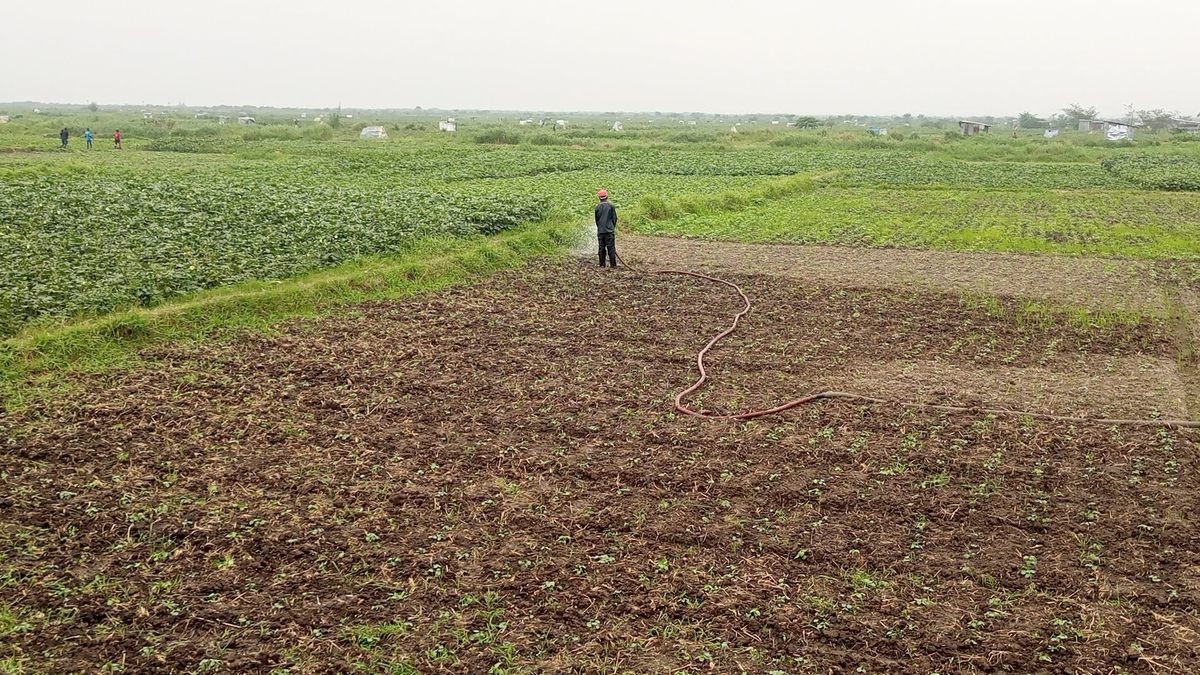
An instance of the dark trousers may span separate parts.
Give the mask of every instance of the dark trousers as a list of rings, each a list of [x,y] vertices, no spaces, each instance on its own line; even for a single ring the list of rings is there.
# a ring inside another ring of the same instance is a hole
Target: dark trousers
[[[598,233],[599,253],[599,263],[601,267],[605,267],[606,253],[612,267],[617,267],[618,263],[615,242],[615,232],[608,233]]]

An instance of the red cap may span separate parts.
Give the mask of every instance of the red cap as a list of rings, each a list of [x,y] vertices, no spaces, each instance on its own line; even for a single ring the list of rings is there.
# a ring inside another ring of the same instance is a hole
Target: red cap
[[[598,191],[597,196],[600,198],[605,198],[608,196],[608,192],[606,189],[602,189]]]

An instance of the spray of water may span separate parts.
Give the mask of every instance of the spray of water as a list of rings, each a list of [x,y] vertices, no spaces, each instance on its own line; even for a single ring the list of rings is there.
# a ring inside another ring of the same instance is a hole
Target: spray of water
[[[594,225],[585,221],[580,224],[581,229],[580,234],[577,238],[577,243],[573,252],[576,257],[584,258],[586,257],[595,258],[598,250],[598,240],[596,230]]]

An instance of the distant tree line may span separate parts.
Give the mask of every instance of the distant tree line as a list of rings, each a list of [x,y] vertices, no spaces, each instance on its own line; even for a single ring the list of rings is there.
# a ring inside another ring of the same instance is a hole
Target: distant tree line
[[[1041,118],[1027,111],[1020,113],[1017,119],[1019,128],[1032,129],[1051,127],[1077,128],[1080,121],[1095,120],[1098,114],[1095,107],[1086,107],[1076,104],[1071,104],[1048,118]],[[1180,112],[1161,109],[1137,109],[1131,104],[1126,107],[1126,112],[1121,121],[1142,126],[1154,131],[1171,128],[1175,119],[1183,116]]]

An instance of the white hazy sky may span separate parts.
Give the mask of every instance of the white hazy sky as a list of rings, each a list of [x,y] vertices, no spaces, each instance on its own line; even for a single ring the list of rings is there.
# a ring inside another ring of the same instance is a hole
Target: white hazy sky
[[[1070,103],[1097,106],[1102,114],[1119,115],[1127,104],[1200,113],[1200,0],[1003,0],[776,1],[636,0],[386,0],[154,0],[65,0],[30,2],[13,0],[0,9],[0,101],[82,102],[321,107],[428,107],[548,110],[838,113],[1013,114],[1026,109],[1044,115]]]

